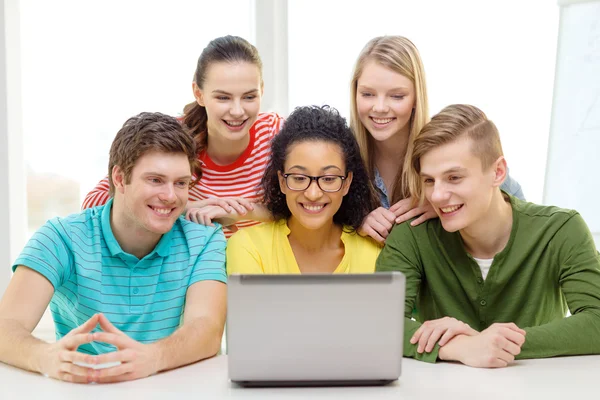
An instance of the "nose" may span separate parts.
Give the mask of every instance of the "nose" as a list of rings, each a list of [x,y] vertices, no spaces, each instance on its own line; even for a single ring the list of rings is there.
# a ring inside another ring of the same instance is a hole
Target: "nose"
[[[318,199],[324,194],[318,185],[316,180],[312,180],[308,188],[304,191],[304,196],[309,200],[314,201]]]
[[[231,106],[230,113],[233,118],[240,117],[244,114],[244,111],[240,100],[238,99],[239,100],[234,100]]]
[[[165,184],[167,185],[163,185],[163,189],[159,195],[159,200],[165,203],[173,203],[175,202],[177,198],[174,186],[169,184]]]
[[[379,96],[375,101],[372,108],[374,112],[384,113],[388,111],[388,106],[385,97],[381,96]]]
[[[440,183],[436,182],[432,190],[430,202],[434,204],[441,204],[446,203],[450,196],[450,192],[447,189],[445,185],[441,182]]]

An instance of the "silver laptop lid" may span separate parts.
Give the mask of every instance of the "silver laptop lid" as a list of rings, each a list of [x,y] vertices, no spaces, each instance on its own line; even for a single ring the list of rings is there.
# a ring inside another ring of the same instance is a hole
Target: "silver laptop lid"
[[[397,272],[371,274],[235,275],[229,276],[228,289],[227,343],[229,376],[232,381],[393,380],[399,378],[402,358],[405,277]]]

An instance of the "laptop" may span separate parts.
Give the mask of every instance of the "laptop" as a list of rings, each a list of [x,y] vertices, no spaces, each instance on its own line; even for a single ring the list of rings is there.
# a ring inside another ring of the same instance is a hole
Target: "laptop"
[[[403,345],[405,278],[400,272],[366,274],[238,275],[229,275],[228,286],[227,346],[229,380],[243,386],[326,386],[349,385],[382,385],[396,380],[400,377]]]

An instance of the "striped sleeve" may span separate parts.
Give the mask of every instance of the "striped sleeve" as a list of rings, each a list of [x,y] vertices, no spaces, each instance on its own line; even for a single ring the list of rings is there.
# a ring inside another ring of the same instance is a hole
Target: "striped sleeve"
[[[222,229],[220,225],[216,224],[217,228],[205,227],[207,231],[209,229],[213,232],[207,239],[202,249],[195,262],[190,279],[189,286],[199,281],[208,280],[214,280],[226,283],[227,281],[225,265],[225,258],[226,240]],[[190,247],[194,246],[193,240],[188,242]]]
[[[53,223],[52,219],[39,229],[31,238],[21,253],[16,260],[12,268],[14,272],[18,266],[22,265],[36,271],[48,279],[55,289],[59,287],[70,278],[71,273],[73,269],[73,257],[68,245],[65,243],[66,231],[61,235]]]
[[[92,191],[87,194],[83,202],[82,206],[82,210],[98,206],[103,205],[109,200],[109,186],[108,177],[106,177],[100,181]]]

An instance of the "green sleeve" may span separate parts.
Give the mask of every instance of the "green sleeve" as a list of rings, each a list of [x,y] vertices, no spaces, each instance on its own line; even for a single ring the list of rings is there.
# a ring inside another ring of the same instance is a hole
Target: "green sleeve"
[[[376,262],[376,271],[398,271],[404,274],[406,281],[406,285],[403,356],[410,357],[419,360],[433,363],[437,360],[439,345],[436,345],[432,352],[428,353],[417,353],[417,344],[411,344],[410,339],[421,324],[411,318],[412,312],[415,306],[423,275],[422,267],[416,242],[408,222],[394,226],[386,241],[385,245],[380,254]]]
[[[592,236],[587,226],[579,214],[574,214],[558,231],[549,244],[553,260],[558,260],[557,280],[572,315],[543,325],[526,328],[526,340],[517,358],[539,358],[570,355],[600,354],[600,258]]]

